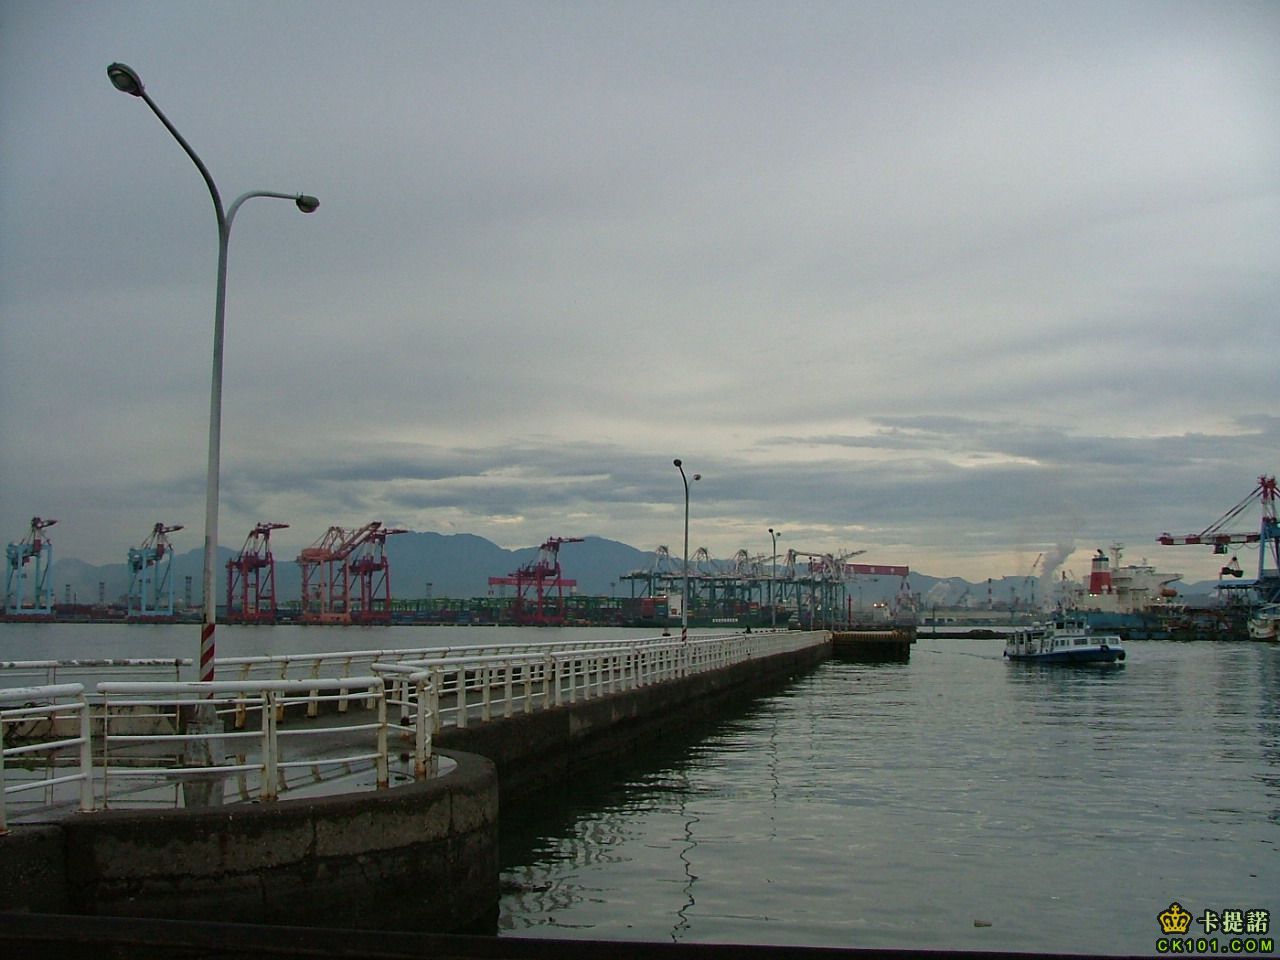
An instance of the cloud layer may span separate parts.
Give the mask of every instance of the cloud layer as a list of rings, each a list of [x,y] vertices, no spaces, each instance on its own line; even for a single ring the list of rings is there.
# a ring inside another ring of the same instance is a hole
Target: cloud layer
[[[105,65],[123,59],[213,172],[226,201],[246,190],[308,191],[322,200],[312,217],[274,200],[250,200],[236,218],[229,266],[220,540],[234,546],[257,519],[291,523],[280,552],[371,519],[421,530],[476,533],[512,547],[557,535],[603,535],[648,549],[681,537],[683,498],[673,456],[704,476],[691,493],[691,540],[719,556],[766,549],[770,525],[800,549],[867,549],[867,559],[971,578],[1022,573],[1041,552],[1073,565],[1113,540],[1194,576],[1216,573],[1214,557],[1153,547],[1158,533],[1199,531],[1275,470],[1276,225],[1280,208],[1280,12],[1273,4],[773,3],[122,3],[17,2],[0,13],[0,536],[17,540],[32,515],[56,516],[60,555],[115,561],[157,521],[187,524],[194,544],[202,522],[216,235],[209,196],[193,165],[143,103],[111,88]]]

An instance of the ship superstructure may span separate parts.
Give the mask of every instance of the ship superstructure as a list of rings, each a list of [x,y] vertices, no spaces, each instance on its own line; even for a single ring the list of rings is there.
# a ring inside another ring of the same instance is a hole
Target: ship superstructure
[[[1121,565],[1123,544],[1115,543],[1110,546],[1110,557],[1099,548],[1092,559],[1088,580],[1082,583],[1063,582],[1062,602],[1065,609],[1128,614],[1149,612],[1168,608],[1178,595],[1174,585],[1183,578],[1181,573],[1161,573],[1144,559],[1141,563]]]
[[[1168,637],[1170,615],[1181,609],[1175,584],[1183,578],[1181,573],[1160,572],[1145,560],[1137,564],[1121,564],[1124,544],[1112,543],[1109,554],[1098,548],[1092,559],[1088,580],[1075,583],[1064,578],[1060,585],[1057,606],[1085,622],[1091,629],[1116,632],[1126,639],[1154,639]]]

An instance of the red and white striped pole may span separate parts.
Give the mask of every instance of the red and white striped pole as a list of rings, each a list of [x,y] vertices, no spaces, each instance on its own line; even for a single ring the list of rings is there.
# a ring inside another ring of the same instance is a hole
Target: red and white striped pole
[[[212,622],[202,624],[200,651],[200,658],[199,679],[203,682],[212,682],[215,678],[214,667],[216,650],[215,637],[216,624]]]

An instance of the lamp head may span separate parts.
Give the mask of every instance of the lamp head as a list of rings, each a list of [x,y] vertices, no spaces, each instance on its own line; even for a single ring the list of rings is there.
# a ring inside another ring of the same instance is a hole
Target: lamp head
[[[695,481],[699,481],[701,479],[701,475],[699,474],[694,474],[692,479]]]
[[[114,86],[121,91],[137,97],[143,96],[143,85],[137,73],[128,65],[118,62],[114,62],[108,66],[107,71],[108,76]]]
[[[678,469],[682,467],[682,460],[678,458],[673,460],[674,467],[675,465]]]
[[[304,213],[312,213],[319,207],[319,200],[313,196],[300,194],[295,198],[295,203],[299,210]]]

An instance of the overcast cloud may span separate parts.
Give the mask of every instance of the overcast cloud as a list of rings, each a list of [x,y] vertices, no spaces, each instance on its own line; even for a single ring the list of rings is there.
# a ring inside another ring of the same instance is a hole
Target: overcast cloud
[[[645,549],[681,543],[683,493],[673,456],[704,477],[692,488],[691,549],[768,551],[768,526],[783,530],[780,548],[866,550],[865,560],[974,579],[1025,572],[1042,551],[1082,575],[1093,550],[1115,542],[1193,579],[1214,576],[1222,558],[1154,545],[1158,534],[1200,531],[1276,470],[1280,420],[1274,410],[1280,269],[1280,5],[1273,2],[510,2],[6,2],[0,6],[0,539],[19,540],[33,515],[55,517],[58,556],[116,563],[159,522],[187,524],[179,549],[201,545],[217,232],[208,192],[193,165],[144,103],[112,88],[105,67],[123,60],[204,160],[227,202],[249,189],[315,193],[322,207],[311,217],[278,200],[250,200],[235,219],[228,287],[220,542],[236,547],[256,520],[282,521],[277,556],[316,540],[328,526],[380,521],[417,530],[477,534],[513,548],[554,536],[604,535]]]

